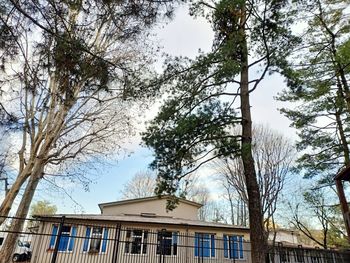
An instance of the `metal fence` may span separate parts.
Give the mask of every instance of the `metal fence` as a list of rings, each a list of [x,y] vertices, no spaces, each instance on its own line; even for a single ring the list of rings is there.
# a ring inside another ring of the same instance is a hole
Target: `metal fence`
[[[75,262],[98,263],[181,263],[212,263],[251,262],[250,251],[250,243],[246,241],[242,235],[230,234],[217,234],[212,230],[177,231],[175,227],[169,228],[134,224],[128,227],[117,222],[105,221],[69,220],[64,217],[55,219],[24,219],[24,231],[16,233],[9,231],[12,218],[7,218],[0,230],[0,249],[4,248],[5,239],[12,235],[18,235],[15,248],[11,253],[14,261],[41,263],[71,263]],[[270,248],[266,258],[266,262],[277,263],[342,263],[350,262],[350,253],[332,250],[314,249],[300,247],[286,247],[278,245]]]

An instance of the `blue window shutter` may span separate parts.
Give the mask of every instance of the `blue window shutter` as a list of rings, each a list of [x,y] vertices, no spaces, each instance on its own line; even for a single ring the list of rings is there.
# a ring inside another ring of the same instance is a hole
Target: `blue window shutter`
[[[177,232],[173,232],[172,241],[172,245],[179,243],[178,242],[178,233]]]
[[[58,251],[63,251],[61,252],[67,251],[69,239],[69,235],[63,235],[62,233],[60,240],[58,248]]]
[[[243,253],[243,238],[241,235],[239,238],[239,247],[240,259],[243,259],[244,258]]]
[[[237,236],[233,236],[233,257],[236,259],[238,259],[238,241]]]
[[[200,241],[200,256],[205,257],[210,257],[210,235],[208,234],[201,234]]]
[[[195,246],[194,244],[195,250],[195,256],[199,256],[199,252],[198,254],[199,250],[199,234],[197,233],[195,233]]]
[[[53,225],[51,239],[50,238],[50,243],[49,248],[52,249],[54,248],[56,239],[57,237],[58,227],[57,225]]]
[[[108,235],[108,228],[104,228],[103,239],[102,243],[102,247],[101,252],[106,252],[107,243]]]
[[[228,258],[228,240],[227,235],[225,235],[223,236],[224,248],[224,257],[227,258]]]
[[[91,228],[89,227],[87,227],[86,230],[85,238],[83,246],[83,250],[84,252],[88,251],[89,240],[90,236]]]
[[[77,232],[77,230],[75,226],[73,226],[72,229],[70,238],[69,242],[68,251],[73,251],[74,246],[74,242]]]
[[[203,238],[202,242],[201,240],[201,245],[200,245],[202,250],[200,254],[201,256],[206,257],[210,257],[210,238]]]
[[[211,235],[211,257],[215,257],[215,235]]]
[[[172,255],[177,255],[177,251],[178,239],[178,232],[173,232],[172,237]]]
[[[235,241],[234,237],[236,236],[229,236],[229,258],[231,259],[235,258]]]

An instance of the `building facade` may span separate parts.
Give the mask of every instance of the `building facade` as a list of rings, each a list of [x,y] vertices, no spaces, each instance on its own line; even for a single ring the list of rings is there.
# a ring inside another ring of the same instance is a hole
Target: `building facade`
[[[234,261],[241,262],[250,262],[249,228],[235,226],[219,223],[205,222],[197,219],[198,211],[200,204],[186,200],[180,199],[178,206],[174,211],[166,211],[167,197],[150,197],[100,204],[101,215],[67,215],[43,216],[39,217],[40,223],[38,232],[33,239],[32,245],[33,253],[31,262],[110,262],[130,263],[145,262],[173,263],[230,262]]]

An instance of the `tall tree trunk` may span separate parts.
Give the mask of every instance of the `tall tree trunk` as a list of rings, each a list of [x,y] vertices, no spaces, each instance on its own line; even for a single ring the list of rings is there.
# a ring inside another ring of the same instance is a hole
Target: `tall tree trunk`
[[[16,213],[15,217],[12,221],[9,231],[10,232],[7,236],[0,252],[0,263],[7,263],[12,261],[13,252],[15,248],[17,239],[19,235],[19,232],[21,232],[25,223],[24,219],[27,216],[32,199],[41,177],[42,176],[43,166],[38,172],[38,174],[31,176],[26,187],[22,198]]]
[[[26,173],[23,173],[17,177],[15,181],[12,185],[1,204],[0,209],[0,226],[3,224],[9,214],[10,211],[12,207],[12,205],[18,194],[22,186],[26,181],[28,178],[30,174]]]
[[[248,50],[247,41],[245,32],[246,18],[246,11],[245,6],[242,7],[241,16],[242,16],[240,30],[240,36],[242,40],[241,49],[241,69],[240,92],[242,123],[242,135],[241,152],[248,197],[249,220],[250,226],[251,252],[252,262],[257,263],[265,263],[266,238],[263,226],[263,218],[259,188],[257,180],[252,151],[252,124],[250,106],[249,95]]]
[[[48,117],[48,121],[50,125],[51,129],[40,135],[45,139],[43,144],[39,143],[35,147],[36,149],[31,151],[29,154],[32,157],[28,159],[28,164],[24,167],[24,157],[20,156],[20,160],[23,164],[22,168],[20,167],[21,172],[20,173],[11,187],[0,207],[0,225],[2,225],[8,215],[21,187],[27,180],[29,176],[34,176],[38,174],[38,169],[42,171],[39,172],[42,173],[44,166],[44,159],[47,158],[48,154],[50,150],[57,140],[61,131],[64,126],[64,122],[70,108],[71,107],[62,106],[62,110],[58,111],[58,114],[52,119]],[[24,150],[25,146],[23,146],[20,155],[24,155]],[[38,151],[39,147],[40,149],[39,153]],[[32,144],[31,147],[34,147]]]

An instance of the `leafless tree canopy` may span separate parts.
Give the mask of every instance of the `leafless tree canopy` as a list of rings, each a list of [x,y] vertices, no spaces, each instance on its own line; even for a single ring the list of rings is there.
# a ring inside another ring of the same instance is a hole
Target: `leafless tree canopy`
[[[224,221],[224,218],[221,206],[210,198],[210,192],[204,183],[200,182],[200,177],[196,174],[188,174],[184,179],[179,187],[178,194],[180,197],[199,203],[203,205],[199,210],[198,216],[200,220],[209,221]],[[121,192],[123,200],[124,199],[140,198],[154,196],[157,183],[157,177],[155,173],[150,171],[140,171],[133,176],[124,186]]]
[[[290,171],[291,165],[294,158],[295,154],[292,144],[283,136],[265,126],[254,126],[253,133],[253,145],[252,147],[261,195],[261,199],[265,222],[270,222],[276,209],[277,200],[282,189],[287,175]],[[237,158],[232,159],[226,158],[215,163],[215,168],[219,175],[219,180],[225,191],[225,197],[229,200],[231,208],[231,221],[235,222],[235,212],[241,216],[236,219],[236,223],[241,224],[246,224],[247,220],[247,216],[246,205],[248,200],[246,190],[243,169],[241,160]],[[232,207],[238,207],[235,209]]]
[[[29,206],[39,183],[43,177],[50,175],[59,175],[62,169],[71,168],[94,159],[102,158],[107,154],[117,152],[124,140],[132,131],[132,112],[133,102],[143,93],[146,82],[145,76],[149,75],[148,67],[150,62],[146,39],[149,27],[156,22],[160,15],[167,15],[171,6],[169,1],[89,1],[9,1],[4,4],[5,10],[1,10],[0,17],[1,25],[5,26],[12,38],[12,43],[16,50],[13,54],[11,63],[4,63],[0,77],[0,104],[3,110],[15,120],[16,126],[15,138],[18,143],[18,175],[0,208],[0,225],[8,214],[17,195],[22,186],[26,186],[16,214],[17,217],[24,217],[28,214]],[[6,240],[0,255],[0,262],[8,262],[16,236],[11,234]],[[22,226],[20,222],[14,221],[11,227],[13,232],[18,232]]]
[[[140,198],[153,196],[155,195],[154,191],[156,186],[156,176],[153,172],[147,171],[142,171],[137,173],[136,173],[124,186],[121,192],[122,196],[123,199],[127,199]]]
[[[332,247],[344,247],[349,245],[346,239],[346,232],[342,217],[341,210],[336,198],[335,191],[329,192],[327,188],[313,188],[303,192],[302,197],[296,200],[293,198],[286,199],[286,206],[289,212],[286,212],[286,216],[290,224],[297,229],[311,242],[326,249]]]

